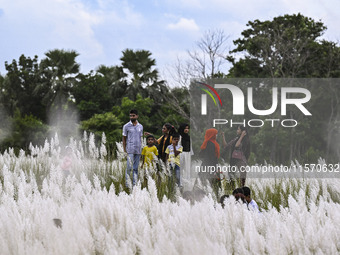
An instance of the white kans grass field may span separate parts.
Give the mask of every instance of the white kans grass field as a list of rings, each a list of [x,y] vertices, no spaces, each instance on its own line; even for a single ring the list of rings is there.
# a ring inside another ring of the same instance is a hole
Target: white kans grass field
[[[178,189],[170,200],[166,195],[160,200],[154,175],[150,172],[144,176],[144,182],[127,193],[123,191],[125,164],[124,159],[107,160],[105,146],[95,147],[93,136],[82,141],[71,141],[70,146],[74,148],[75,153],[72,166],[72,175],[65,178],[60,167],[63,155],[57,137],[46,143],[44,147],[31,147],[30,156],[22,152],[17,157],[11,149],[0,156],[0,254],[340,254],[340,180],[336,178],[330,179],[247,179],[247,185],[251,188],[254,198],[261,208],[261,213],[249,212],[245,206],[230,198],[223,209],[213,194],[209,194],[201,200],[191,204],[180,196]],[[54,219],[60,219],[60,225],[56,226]]]

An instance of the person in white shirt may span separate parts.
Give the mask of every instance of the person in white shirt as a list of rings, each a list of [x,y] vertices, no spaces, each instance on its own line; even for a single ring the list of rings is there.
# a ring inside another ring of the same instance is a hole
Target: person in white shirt
[[[130,174],[132,168],[133,170],[133,185],[136,185],[138,178],[138,169],[142,148],[143,126],[137,121],[138,117],[138,111],[134,109],[130,111],[130,121],[123,126],[123,148],[125,153],[127,153],[127,167],[125,175],[126,175],[126,185],[128,188],[128,181]]]
[[[260,212],[259,208],[257,204],[251,197],[251,191],[249,187],[244,186],[242,189],[243,189],[244,197],[245,200],[247,204],[248,210],[256,212]]]
[[[172,140],[172,144],[167,147],[165,152],[166,154],[166,160],[169,162],[170,168],[174,173],[176,177],[176,182],[179,187],[181,187],[180,174],[180,154],[182,153],[183,149],[184,148],[180,145],[179,144],[179,139],[180,135],[178,134],[174,134]]]

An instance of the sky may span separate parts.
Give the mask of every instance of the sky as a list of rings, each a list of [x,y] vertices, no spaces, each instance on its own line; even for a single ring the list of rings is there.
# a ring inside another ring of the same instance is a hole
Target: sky
[[[37,55],[40,60],[44,58],[47,51],[55,49],[74,50],[78,52],[77,62],[81,65],[81,72],[85,74],[101,65],[111,66],[120,64],[120,59],[123,50],[128,49],[150,51],[163,78],[169,77],[169,68],[175,64],[177,58],[182,59],[187,58],[187,51],[197,48],[196,44],[208,30],[222,30],[229,38],[227,42],[229,49],[233,48],[233,40],[240,37],[248,22],[257,19],[262,21],[271,20],[275,17],[286,14],[301,14],[323,22],[328,28],[323,37],[328,40],[335,41],[340,40],[340,5],[338,0],[211,0],[145,0],[141,1],[123,0],[0,0],[0,74],[4,76],[6,72],[4,63],[17,59],[23,54],[32,58]]]

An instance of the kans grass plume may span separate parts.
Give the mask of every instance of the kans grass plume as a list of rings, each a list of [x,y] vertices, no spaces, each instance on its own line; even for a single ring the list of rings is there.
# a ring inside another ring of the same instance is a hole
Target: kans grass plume
[[[123,158],[113,161],[104,160],[105,152],[102,146],[95,147],[92,134],[81,141],[70,141],[74,154],[71,175],[65,178],[61,169],[62,153],[57,136],[40,147],[31,146],[30,156],[22,152],[17,157],[11,149],[0,155],[0,254],[338,254],[340,250],[339,238],[340,234],[340,179],[251,179],[247,180],[253,192],[253,197],[261,207],[262,213],[255,213],[247,210],[246,206],[238,203],[232,198],[226,200],[226,205],[223,209],[213,196],[209,194],[199,201],[191,203],[175,194],[173,200],[164,195],[160,200],[157,184],[158,179],[152,174],[144,174],[144,179],[131,191],[125,191],[123,178],[126,164]]]

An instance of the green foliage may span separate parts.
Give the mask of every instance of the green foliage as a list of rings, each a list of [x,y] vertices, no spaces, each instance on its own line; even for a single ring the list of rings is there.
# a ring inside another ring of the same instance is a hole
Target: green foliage
[[[132,84],[143,85],[138,83],[144,83],[148,84],[154,82],[158,77],[158,71],[155,69],[151,69],[156,65],[155,59],[151,58],[152,53],[146,50],[140,50],[134,51],[130,49],[126,49],[123,53],[123,55],[120,59],[122,62],[122,67],[126,70],[133,75]]]
[[[103,133],[105,133],[106,139],[106,145],[109,150],[113,152],[116,147],[115,143],[122,140],[122,124],[120,120],[111,112],[107,112],[102,114],[96,114],[91,118],[87,120],[81,122],[81,129],[95,134],[98,139],[102,138]]]
[[[148,188],[148,184],[149,178],[154,181],[157,189],[157,196],[159,201],[163,201],[164,197],[174,202],[176,201],[176,194],[177,190],[176,185],[176,180],[175,176],[168,171],[163,165],[161,166],[157,163],[157,169],[150,169],[147,171],[144,169],[139,169],[138,178],[141,185],[141,189]],[[92,168],[89,172],[93,175],[99,176],[101,180],[102,185],[103,189],[105,187],[109,191],[111,186],[113,186],[117,195],[122,192],[129,194],[132,192],[126,185],[125,173],[126,167],[126,160],[125,160],[118,165],[117,162],[107,161],[105,162],[105,166],[101,168],[98,168],[98,164],[92,164]],[[132,173],[130,177],[132,180]]]
[[[175,111],[173,107],[170,103],[165,103],[167,104],[162,105],[161,109],[161,113],[163,117],[161,122],[160,125],[161,126],[165,123],[170,123],[176,127],[177,130],[181,123],[189,123],[189,121]]]
[[[153,100],[149,98],[143,98],[138,93],[137,98],[135,101],[133,101],[126,97],[122,98],[122,103],[120,107],[118,106],[113,107],[113,111],[114,113],[120,121],[121,123],[125,123],[129,121],[129,114],[130,110],[135,109],[138,111],[138,120],[143,126],[145,131],[146,130],[153,125],[150,121],[150,114],[153,104]]]
[[[166,121],[177,127],[182,123],[189,123],[189,92],[187,88],[170,88],[160,79],[155,60],[150,51],[126,49],[122,52],[121,63],[115,66],[99,66],[96,71],[85,75],[79,73],[79,65],[76,61],[78,52],[54,49],[46,52],[46,58],[39,62],[37,57],[31,58],[23,56],[9,64],[5,63],[7,74],[0,77],[0,98],[1,110],[13,117],[17,108],[23,116],[30,116],[47,124],[47,113],[51,108],[59,113],[66,113],[65,108],[74,103],[79,111],[83,130],[95,132],[98,137],[105,131],[110,147],[121,138],[121,129],[123,124],[129,121],[129,111],[136,108],[139,112],[139,121],[144,125],[144,130],[157,135],[161,135],[161,128]],[[243,31],[240,38],[234,41],[235,47],[231,52],[242,57],[227,57],[232,64],[228,77],[340,77],[340,49],[337,43],[319,39],[327,29],[323,23],[298,14],[280,16],[264,21],[256,20],[247,22],[248,28]],[[291,129],[264,127],[251,130],[251,162],[287,163],[295,159],[303,161],[315,160],[317,155],[334,160],[339,152],[335,142],[340,137],[337,120],[340,112],[339,101],[340,95],[338,89],[330,87],[316,87],[311,91],[313,95],[308,107],[318,121],[314,123],[307,119],[299,119],[299,129]],[[269,109],[271,105],[271,90],[254,87],[254,104],[257,109]],[[235,130],[229,129],[225,132],[227,137],[235,137]],[[216,72],[214,78],[225,78],[224,73]],[[246,111],[244,119],[255,118]],[[230,116],[231,112],[222,112],[226,116]],[[55,119],[60,119],[62,114],[57,114]]]
[[[11,124],[12,129],[7,131],[9,135],[5,138],[1,144],[1,151],[3,151],[9,147],[14,148],[17,153],[21,149],[28,149],[30,143],[37,145],[43,145],[44,142],[47,136],[48,130],[49,129],[47,125],[43,124],[43,122],[35,117],[36,116],[28,115],[22,116],[19,110],[17,110],[12,120],[12,126]]]
[[[72,89],[72,93],[80,115],[80,120],[85,120],[91,118],[95,114],[99,114],[109,112],[114,104],[114,101],[110,94],[110,88],[106,81],[105,77],[95,74],[91,73],[87,75],[81,74],[78,76],[79,80],[76,85]]]
[[[106,85],[109,89],[109,93],[111,97],[111,104],[115,105],[119,105],[121,104],[121,100],[125,95],[126,89],[127,91],[127,86],[126,75],[123,70],[123,67],[119,66],[113,66],[109,67],[102,65],[98,67],[97,71],[97,75],[101,76],[104,78]]]
[[[279,16],[267,21],[256,20],[247,22],[248,28],[241,33],[242,37],[234,41],[235,47],[230,53],[241,54],[241,58],[228,57],[228,59],[233,65],[229,71],[229,77],[253,78],[262,78],[266,77],[275,78],[320,78],[339,77],[340,63],[340,49],[339,44],[320,39],[327,27],[320,21],[316,21],[300,14]],[[299,127],[290,129],[279,127],[263,127],[259,129],[252,129],[252,149],[258,162],[265,160],[272,163],[288,163],[292,160],[297,159],[301,161],[308,160],[315,160],[315,151],[329,160],[337,160],[338,156],[333,145],[335,139],[340,136],[337,131],[337,123],[340,110],[339,99],[340,91],[334,86],[321,86],[316,84],[308,88],[313,96],[308,104],[308,108],[313,113],[313,120],[306,118],[298,118]],[[255,97],[254,104],[260,109],[269,109],[271,105],[270,89],[266,88],[253,87]],[[290,110],[286,116],[291,116],[295,114],[294,110]],[[245,118],[253,117],[246,113]],[[270,116],[278,119],[282,116]]]
[[[151,52],[144,50],[140,50],[134,51],[130,49],[127,49],[121,53],[124,55],[119,59],[122,61],[121,67],[125,76],[124,80],[128,86],[125,92],[125,95],[132,100],[136,100],[138,93],[144,98],[149,97],[153,99],[156,104],[158,104],[162,102],[164,92],[167,91],[163,80],[159,80],[158,70],[154,68],[156,63],[155,59],[151,58]]]
[[[50,70],[57,79],[62,80],[67,79],[70,77],[65,77],[72,74],[79,74],[80,64],[76,63],[75,58],[80,55],[75,51],[73,50],[65,50],[53,49],[55,50],[50,50],[45,53],[45,54],[47,58],[43,59],[41,63],[42,67],[49,67]]]
[[[229,77],[330,77],[334,77],[339,74],[339,48],[336,44],[325,41],[318,41],[318,39],[324,32],[326,28],[323,23],[304,16],[300,14],[293,14],[276,17],[270,21],[263,21],[257,20],[248,22],[247,26],[251,27],[241,33],[243,37],[234,41],[236,48],[231,51],[231,53],[243,53],[245,56],[236,61],[232,56],[227,59],[232,62],[233,66],[229,71]]]
[[[311,146],[312,147],[309,147],[307,151],[305,153],[303,159],[304,157],[304,162],[314,163],[318,162],[318,160],[322,155],[322,153],[318,150]]]
[[[122,124],[128,121],[129,111],[134,108],[140,111],[140,121],[148,132],[160,134],[162,125],[166,122],[170,122],[176,126],[188,118],[188,90],[184,88],[169,89],[163,81],[159,79],[158,72],[155,66],[156,61],[151,56],[151,52],[144,50],[135,51],[130,49],[123,51],[122,61],[121,65],[113,66],[99,66],[95,73],[91,72],[86,75],[78,73],[80,65],[76,62],[77,52],[55,49],[46,52],[46,57],[39,63],[37,57],[31,59],[22,55],[18,61],[14,60],[11,64],[6,63],[7,75],[0,78],[0,88],[2,92],[0,96],[0,101],[2,112],[8,112],[12,117],[18,108],[22,115],[33,115],[47,124],[48,117],[55,123],[61,123],[64,115],[72,112],[66,109],[71,105],[75,104],[79,112],[83,130],[93,131],[100,137],[102,131],[107,134],[109,143],[113,143],[113,139],[120,139],[120,131]],[[112,109],[120,124],[113,122],[113,128],[107,128],[107,124],[113,116],[109,113]],[[50,112],[57,113],[51,117]]]
[[[5,62],[7,73],[5,77],[2,77],[2,82],[0,82],[0,87],[1,91],[0,98],[0,102],[4,108],[4,109],[9,115],[14,116],[15,109],[18,109],[24,115],[33,115],[42,120],[46,120],[46,113],[45,106],[42,101],[43,97],[42,93],[37,93],[36,89],[41,80],[38,62],[38,57],[36,56],[32,59],[23,55],[21,55],[18,61],[14,60],[10,64]]]
[[[40,66],[43,81],[42,81],[37,90],[39,92],[44,94],[43,102],[45,103],[47,107],[51,107],[59,111],[67,102],[71,97],[71,91],[76,82],[76,77],[79,72],[80,64],[77,63],[75,59],[79,54],[75,51],[71,50],[69,51],[54,49],[56,50],[51,50],[45,53],[46,58],[41,61]]]
[[[184,87],[175,87],[173,88],[169,88],[168,97],[168,99],[166,105],[165,103],[163,108],[166,113],[167,116],[173,116],[166,121],[172,123],[177,126],[178,126],[182,123],[190,123],[189,119],[190,105],[189,99],[190,97],[188,88]]]

